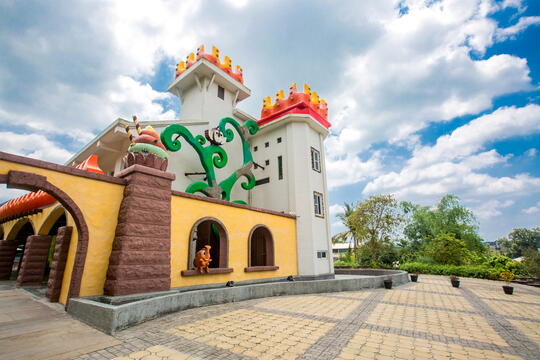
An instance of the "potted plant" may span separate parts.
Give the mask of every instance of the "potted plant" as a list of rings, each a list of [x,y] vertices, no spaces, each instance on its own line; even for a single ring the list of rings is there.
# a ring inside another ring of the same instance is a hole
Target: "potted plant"
[[[460,282],[459,277],[455,275],[451,275],[450,278],[451,282],[453,287],[458,288],[459,288],[460,284]]]
[[[502,286],[505,294],[512,295],[513,293],[514,287],[510,286],[510,282],[514,279],[515,275],[511,272],[506,270],[500,273],[499,277],[506,282],[506,285]]]
[[[392,287],[392,276],[390,275],[383,281],[384,283],[384,285],[386,289],[391,289]]]
[[[411,281],[413,282],[417,282],[419,274],[417,273],[411,273],[410,276]]]

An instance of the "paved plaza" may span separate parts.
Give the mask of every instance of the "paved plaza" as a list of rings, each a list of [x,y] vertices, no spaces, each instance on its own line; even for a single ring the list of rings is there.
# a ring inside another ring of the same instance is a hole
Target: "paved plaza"
[[[418,283],[411,283],[389,290],[381,289],[350,292],[267,298],[195,309],[169,315],[117,333],[114,337],[98,334],[101,338],[92,342],[92,346],[101,341],[101,349],[85,352],[82,348],[77,359],[289,359],[540,359],[540,289],[517,285],[514,294],[510,296],[503,293],[500,282],[474,279],[461,279],[461,289],[453,288],[447,277],[420,275]],[[59,355],[39,358],[73,358]],[[0,350],[7,344],[0,339]]]

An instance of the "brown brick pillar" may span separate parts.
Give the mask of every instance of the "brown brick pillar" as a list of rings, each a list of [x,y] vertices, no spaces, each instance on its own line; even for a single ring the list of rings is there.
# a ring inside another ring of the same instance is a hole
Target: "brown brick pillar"
[[[57,302],[59,299],[66,262],[72,234],[72,226],[65,226],[58,229],[56,240],[54,253],[48,280],[46,295],[50,302]]]
[[[17,286],[40,285],[43,280],[47,260],[52,238],[50,236],[30,235],[27,240],[20,270],[16,282]]]
[[[0,280],[9,280],[11,275],[17,246],[17,240],[2,240],[0,243]]]
[[[121,205],[112,252],[110,258],[104,290],[105,294],[114,296],[148,292],[165,291],[170,289],[170,237],[171,215],[171,184],[175,177],[173,174],[140,165],[133,165],[121,172],[118,176],[127,180],[127,185],[124,191],[124,198]]]

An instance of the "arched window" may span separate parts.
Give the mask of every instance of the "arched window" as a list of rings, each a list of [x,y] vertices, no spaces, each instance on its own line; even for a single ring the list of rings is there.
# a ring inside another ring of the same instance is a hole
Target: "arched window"
[[[251,232],[249,238],[249,266],[244,270],[248,272],[253,271],[276,270],[280,267],[275,266],[274,259],[274,246],[272,234],[266,226],[262,225],[257,225]]]
[[[211,246],[210,252],[210,256],[212,260],[209,266],[211,273],[223,273],[232,272],[232,269],[228,268],[228,239],[226,230],[223,224],[218,220],[214,218],[205,218],[196,222],[192,229],[190,237],[189,255],[187,267],[190,270],[182,271],[182,276],[194,275],[199,274],[193,263],[196,253],[206,245]]]

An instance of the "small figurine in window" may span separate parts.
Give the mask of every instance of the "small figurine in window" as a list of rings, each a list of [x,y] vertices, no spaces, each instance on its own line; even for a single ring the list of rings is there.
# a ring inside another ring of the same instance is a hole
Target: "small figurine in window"
[[[197,268],[200,273],[202,274],[204,270],[208,273],[209,273],[209,265],[212,260],[210,257],[210,252],[211,246],[207,245],[206,244],[203,248],[196,253],[193,263],[195,268]]]

